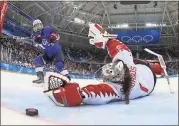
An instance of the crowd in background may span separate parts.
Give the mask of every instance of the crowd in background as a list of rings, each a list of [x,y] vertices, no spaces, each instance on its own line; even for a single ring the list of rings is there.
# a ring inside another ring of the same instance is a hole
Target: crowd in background
[[[33,61],[36,56],[42,55],[42,51],[40,48],[36,47],[35,47],[31,44],[25,43],[21,41],[16,40],[14,39],[5,38],[1,39],[1,62],[13,64],[18,65],[25,67],[31,68],[35,68]],[[65,59],[65,68],[67,68],[70,73],[76,74],[91,75],[94,73],[95,69],[92,68],[93,65],[89,64],[88,61],[89,61],[91,57],[87,52],[83,50],[79,50],[79,52],[75,47],[75,50],[73,50],[69,48],[67,48],[64,52],[66,58]],[[45,70],[52,71],[54,71],[54,65],[50,64],[46,64],[48,65],[45,65]],[[78,59],[76,63],[74,59]],[[79,61],[84,61],[82,62]],[[74,55],[75,54],[77,55]]]
[[[40,55],[40,53],[37,49],[30,45],[22,42],[18,42],[14,39],[3,38],[2,40],[1,38],[1,60],[2,62],[14,64],[27,67],[34,68],[33,59],[35,57],[38,55]]]
[[[94,51],[90,52],[83,50],[85,49],[73,48],[68,48],[70,47],[63,49],[65,56],[65,68],[71,73],[75,74],[92,75],[99,69],[102,65],[111,61],[109,56],[105,53],[95,53]],[[33,61],[35,57],[41,55],[42,53],[41,49],[37,47],[35,47],[31,44],[25,43],[21,41],[13,39],[7,38],[2,38],[1,41],[1,62],[9,63],[18,65],[30,68],[35,68]],[[177,54],[179,53],[177,47],[175,45],[174,47],[166,48],[160,48],[152,50],[163,55],[164,59],[165,60],[168,67],[168,71],[172,73],[178,73],[178,63]],[[138,54],[139,52],[139,57],[137,57],[137,58],[149,60],[157,60],[157,57],[152,55],[148,53],[143,50],[139,50],[137,51],[132,51],[135,58],[137,52]],[[52,71],[54,70],[54,66],[50,64],[49,64],[45,66],[45,70],[49,70]]]

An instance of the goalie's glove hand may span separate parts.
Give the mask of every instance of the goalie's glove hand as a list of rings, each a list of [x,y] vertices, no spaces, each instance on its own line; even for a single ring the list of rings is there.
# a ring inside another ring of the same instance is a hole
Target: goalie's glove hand
[[[69,78],[68,77],[58,73],[52,72],[46,72],[45,78],[44,91],[44,92],[52,90],[57,89],[60,87],[66,86],[65,85],[69,82],[70,82]]]

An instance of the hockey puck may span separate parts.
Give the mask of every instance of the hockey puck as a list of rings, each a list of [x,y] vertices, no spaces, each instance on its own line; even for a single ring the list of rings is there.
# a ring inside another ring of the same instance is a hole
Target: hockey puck
[[[38,114],[38,110],[33,108],[30,108],[26,109],[26,115],[33,116],[37,116]]]

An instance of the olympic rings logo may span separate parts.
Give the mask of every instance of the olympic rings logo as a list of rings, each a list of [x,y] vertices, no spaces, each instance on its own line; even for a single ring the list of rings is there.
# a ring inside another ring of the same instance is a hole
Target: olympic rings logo
[[[153,36],[151,35],[146,35],[143,37],[139,36],[135,36],[131,38],[130,36],[125,36],[121,37],[121,41],[127,43],[133,42],[138,43],[142,42],[143,40],[146,44],[147,43],[153,40]]]

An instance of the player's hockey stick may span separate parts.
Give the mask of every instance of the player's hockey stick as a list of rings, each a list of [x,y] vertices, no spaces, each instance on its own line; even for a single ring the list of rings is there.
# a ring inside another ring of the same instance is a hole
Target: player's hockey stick
[[[4,38],[21,39],[21,40],[32,40],[32,38],[31,37],[21,37],[21,36],[8,36],[8,37],[4,37]],[[2,38],[3,38],[3,37]]]
[[[172,89],[170,84],[170,80],[168,74],[166,70],[166,65],[162,56],[163,55],[161,55],[150,50],[146,48],[143,50],[147,51],[147,52],[152,54],[158,57],[160,64],[164,71],[165,77],[167,80],[170,91],[170,93],[174,93]]]

